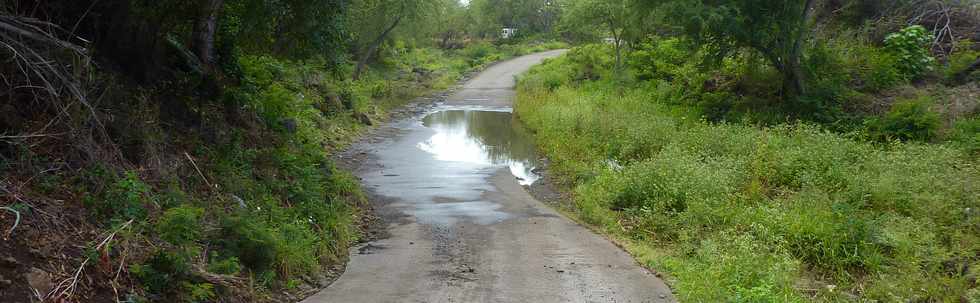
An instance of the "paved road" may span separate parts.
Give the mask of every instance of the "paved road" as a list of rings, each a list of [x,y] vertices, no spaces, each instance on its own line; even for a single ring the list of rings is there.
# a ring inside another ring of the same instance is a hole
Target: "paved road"
[[[529,172],[528,152],[488,152],[487,142],[504,142],[497,145],[522,145],[500,136],[515,136],[521,132],[499,130],[509,126],[509,111],[514,95],[514,76],[546,58],[559,55],[562,51],[551,51],[521,57],[498,64],[479,74],[432,112],[445,111],[440,115],[415,117],[390,124],[380,139],[354,147],[367,153],[368,158],[356,172],[373,195],[382,202],[379,211],[391,222],[388,227],[389,237],[354,248],[346,272],[325,290],[303,301],[309,303],[335,302],[675,302],[666,285],[654,275],[636,264],[630,256],[604,238],[569,220],[530,196],[514,176]],[[475,114],[473,110],[491,111],[497,114]]]

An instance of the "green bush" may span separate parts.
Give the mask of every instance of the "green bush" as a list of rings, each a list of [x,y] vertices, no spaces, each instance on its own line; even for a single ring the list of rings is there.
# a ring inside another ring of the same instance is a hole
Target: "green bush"
[[[581,80],[596,80],[607,75],[614,65],[614,57],[612,48],[607,45],[597,44],[592,44],[573,48],[567,52],[568,61],[574,66],[576,70],[573,78]]]
[[[898,32],[890,34],[885,38],[885,50],[896,56],[899,68],[908,78],[916,78],[920,76],[925,72],[932,70],[936,59],[929,54],[929,46],[933,39],[933,35],[923,27],[918,25],[914,25],[903,29]]]
[[[875,92],[893,87],[907,80],[900,68],[898,57],[890,53],[878,51],[870,54],[869,61],[871,68],[865,79],[866,86],[868,91]]]
[[[852,91],[848,84],[851,79],[847,71],[846,63],[836,50],[823,43],[819,43],[809,48],[803,63],[808,89],[807,94],[794,101],[792,111],[811,121],[826,123],[840,120],[839,118],[843,110],[842,105],[844,98]]]
[[[216,295],[213,284],[209,283],[195,283],[186,281],[181,284],[181,296],[183,301],[193,303],[213,302],[216,297]]]
[[[949,139],[953,145],[961,148],[974,155],[980,153],[980,117],[975,117],[971,118],[967,118],[956,121],[949,135]]]
[[[651,43],[642,43],[633,51],[629,53],[627,63],[634,71],[638,79],[642,80],[655,79],[664,79],[670,81],[678,76],[678,72],[682,71],[681,65],[689,62],[690,55],[694,51],[682,47],[682,40],[678,38],[668,38]]]
[[[111,222],[118,222],[133,219],[139,220],[147,218],[147,211],[145,206],[150,198],[150,187],[139,179],[135,172],[129,171],[124,173],[123,177],[118,179],[110,185],[106,192],[101,197],[93,196],[86,196],[86,205],[92,208],[96,217]]]
[[[187,206],[181,206],[169,209],[165,212],[156,224],[156,228],[158,233],[162,239],[174,245],[186,245],[191,244],[200,239],[201,235],[201,219],[205,209]]]
[[[907,141],[911,140],[926,141],[931,140],[935,138],[941,125],[941,121],[939,115],[929,109],[933,99],[927,96],[923,96],[916,99],[900,101],[894,104],[889,112],[883,116],[870,119],[866,122],[868,126],[868,131],[872,138],[881,141],[898,140]]]
[[[965,79],[952,79],[975,62],[980,56],[980,51],[971,49],[970,48],[974,43],[968,40],[957,43],[959,47],[958,51],[952,53],[948,59],[948,66],[944,71],[946,79],[950,81],[957,81],[962,80],[966,82],[971,81],[980,81],[980,71],[975,71],[968,75],[967,74]]]
[[[474,66],[478,65],[483,62],[484,58],[494,53],[494,47],[491,43],[484,41],[479,41],[481,42],[472,43],[466,46],[462,51],[463,56],[467,58],[472,63],[470,64]]]
[[[130,274],[136,277],[147,292],[158,295],[166,295],[175,293],[180,287],[182,282],[187,281],[191,276],[191,267],[190,258],[183,253],[170,251],[161,250],[153,254],[151,258],[141,264],[134,264],[129,268]]]
[[[888,49],[876,46],[860,37],[852,37],[852,35],[845,34],[837,37],[821,41],[825,48],[829,48],[835,55],[840,56],[842,62],[837,73],[845,73],[850,74],[850,87],[861,92],[873,93],[896,86],[908,80],[907,77],[899,67],[898,56]]]
[[[212,260],[208,265],[208,271],[214,273],[230,275],[234,275],[238,274],[241,270],[241,265],[239,259],[236,257],[223,258],[219,258],[216,256],[212,256]]]
[[[536,89],[541,89],[554,90],[568,83],[569,81],[568,77],[570,65],[568,64],[549,64],[547,70],[539,70],[535,77],[527,78],[520,78],[526,87],[532,87]],[[545,62],[550,62],[556,60],[567,62],[566,57],[559,57],[561,58],[550,59],[546,59]]]
[[[222,255],[238,258],[242,264],[254,272],[263,272],[272,269],[278,258],[276,245],[280,242],[275,233],[257,222],[254,218],[234,217],[223,220],[219,243],[222,250]]]

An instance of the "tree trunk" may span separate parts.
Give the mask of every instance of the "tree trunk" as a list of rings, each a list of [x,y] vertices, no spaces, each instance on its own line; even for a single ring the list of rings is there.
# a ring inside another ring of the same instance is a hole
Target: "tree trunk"
[[[619,38],[616,38],[615,45],[615,55],[616,57],[615,68],[618,74],[621,71],[622,67],[622,54],[621,56],[622,41],[619,40]]]
[[[200,14],[195,23],[192,37],[193,51],[203,65],[205,73],[211,73],[214,63],[214,50],[215,36],[217,28],[217,18],[223,4],[223,0],[207,0],[202,2]]]
[[[440,48],[442,49],[446,49],[447,47],[448,42],[450,38],[450,33],[449,31],[442,33],[442,38],[440,44]]]
[[[802,72],[798,58],[793,62],[789,62],[782,68],[781,73],[783,74],[784,82],[783,84],[786,95],[792,97],[796,97],[806,94],[806,89],[803,82],[804,78]]]
[[[804,82],[804,76],[802,70],[801,60],[803,56],[802,51],[802,42],[806,39],[808,30],[806,25],[809,21],[815,0],[806,0],[795,36],[795,40],[790,53],[782,69],[782,73],[784,77],[784,88],[790,90],[786,93],[794,97],[806,94],[806,88]]]
[[[359,59],[356,66],[352,76],[352,80],[358,80],[360,75],[363,71],[366,66],[368,60],[375,52],[380,46],[389,33],[398,25],[403,18],[404,14],[399,14],[399,15],[389,27],[388,27],[359,55]]]
[[[623,30],[617,32],[615,27],[616,23],[612,20],[608,20],[607,22],[611,32],[613,34],[615,54],[615,69],[617,77],[621,74],[622,62],[621,50],[623,42]]]

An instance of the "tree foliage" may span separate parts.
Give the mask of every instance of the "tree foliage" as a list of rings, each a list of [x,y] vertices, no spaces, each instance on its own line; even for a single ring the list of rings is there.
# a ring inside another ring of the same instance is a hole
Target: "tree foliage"
[[[803,56],[803,43],[809,31],[809,23],[815,0],[738,0],[732,1],[702,0],[688,1],[668,0],[654,2],[653,7],[667,10],[668,21],[681,27],[691,37],[705,46],[714,59],[720,59],[737,53],[743,49],[749,49],[758,53],[777,69],[783,76],[785,95],[796,96],[806,93],[800,63]]]
[[[622,50],[627,31],[635,25],[634,21],[636,17],[633,0],[578,0],[570,2],[566,12],[562,19],[562,28],[567,31],[574,32],[591,29],[601,28],[601,34],[611,35],[616,52],[616,67],[618,71],[622,66]]]
[[[242,47],[252,51],[265,51],[300,58],[318,55],[337,60],[344,52],[343,46],[347,41],[347,18],[348,0],[227,0],[225,20],[228,30]]]
[[[473,23],[470,30],[475,36],[484,37],[491,37],[495,35],[504,27],[517,28],[520,35],[547,33],[552,31],[556,25],[562,13],[564,0],[470,0],[468,7]]]

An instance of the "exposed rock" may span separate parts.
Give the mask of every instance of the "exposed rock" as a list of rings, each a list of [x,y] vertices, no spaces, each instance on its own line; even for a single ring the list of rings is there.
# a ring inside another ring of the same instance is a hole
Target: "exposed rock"
[[[52,289],[53,285],[50,274],[43,270],[36,268],[32,268],[30,272],[28,272],[26,276],[29,284],[32,288],[43,294],[47,293]]]
[[[365,125],[373,125],[373,123],[369,116],[363,113],[354,113],[354,117],[361,123]]]

